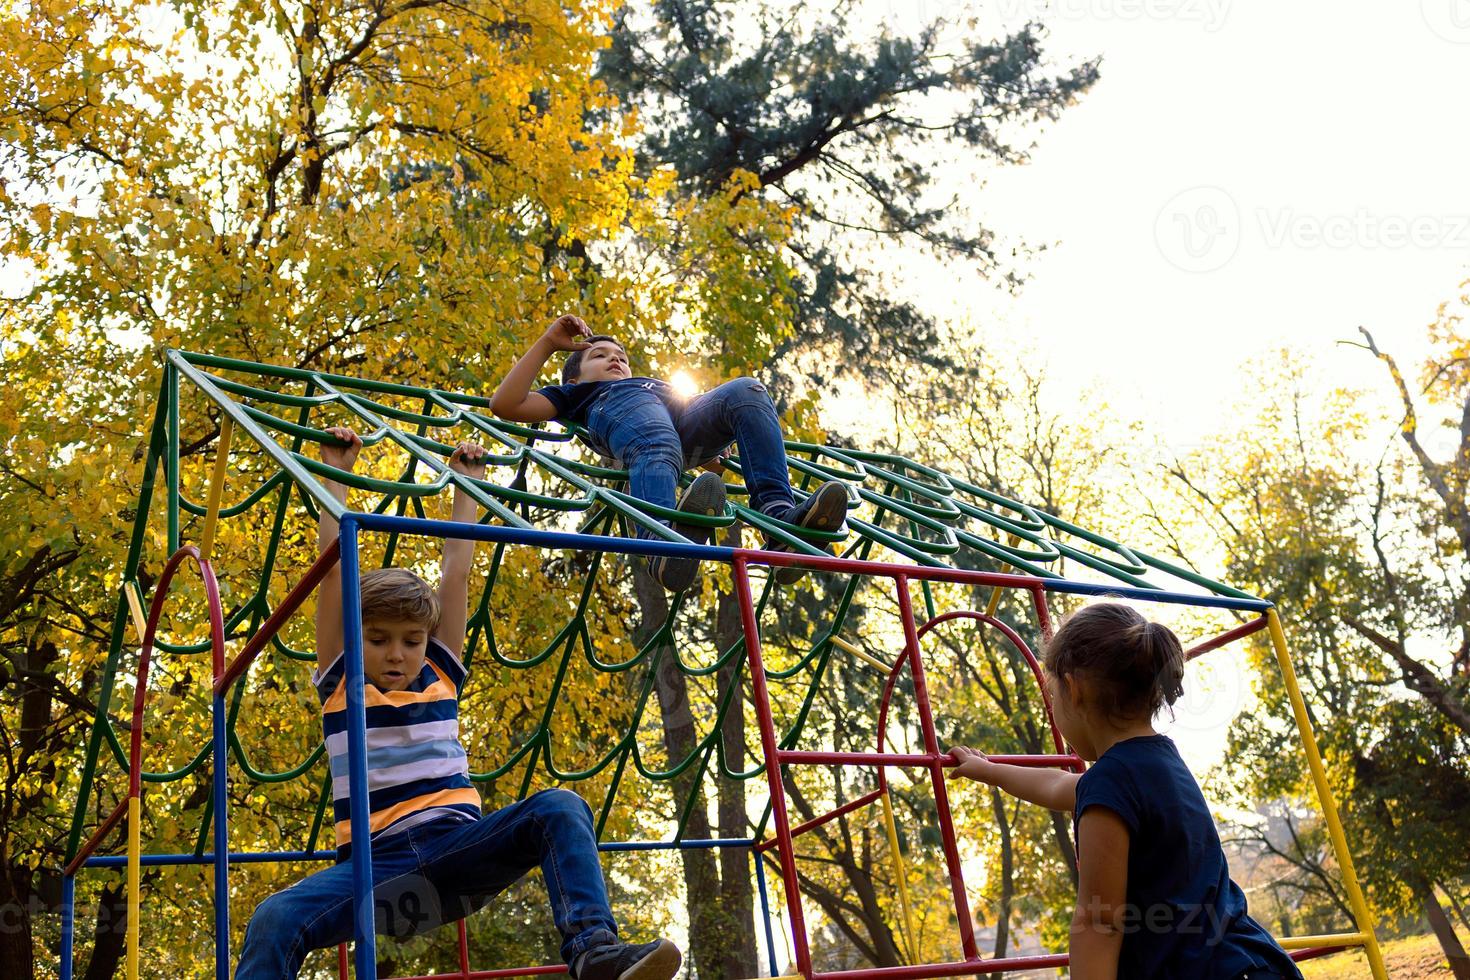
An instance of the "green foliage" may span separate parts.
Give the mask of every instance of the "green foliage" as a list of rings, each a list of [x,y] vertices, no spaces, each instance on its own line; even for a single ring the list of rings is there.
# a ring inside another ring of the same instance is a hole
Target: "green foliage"
[[[1377,907],[1388,916],[1412,915],[1427,899],[1413,875],[1454,890],[1469,869],[1460,824],[1470,782],[1464,763],[1470,743],[1465,723],[1466,577],[1459,553],[1456,505],[1439,494],[1434,483],[1461,480],[1456,461],[1438,465],[1418,447],[1411,402],[1407,421],[1399,418],[1392,394],[1385,405],[1363,392],[1332,391],[1297,355],[1283,353],[1250,372],[1267,381],[1245,424],[1169,468],[1179,501],[1227,554],[1230,577],[1279,603],[1299,677],[1364,884]],[[1316,810],[1310,782],[1301,761],[1286,696],[1268,642],[1258,633],[1251,645],[1258,709],[1242,713],[1231,728],[1226,758],[1217,777],[1239,806],[1286,800],[1290,837],[1268,823],[1239,829],[1282,863],[1278,874],[1314,914],[1343,916],[1347,908]],[[1445,316],[1436,330],[1435,360],[1424,369],[1438,404],[1470,414],[1463,384],[1456,388],[1458,320]],[[1401,380],[1396,365],[1382,353],[1391,383]]]

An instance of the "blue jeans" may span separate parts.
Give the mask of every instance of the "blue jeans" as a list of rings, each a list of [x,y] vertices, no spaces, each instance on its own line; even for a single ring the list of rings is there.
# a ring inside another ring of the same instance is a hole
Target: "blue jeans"
[[[713,459],[733,441],[737,445],[752,508],[777,517],[794,503],[778,416],[766,388],[752,378],[742,376],[686,401],[663,381],[639,378],[614,381],[599,395],[586,416],[594,448],[620,461],[629,473],[629,491],[636,498],[672,509],[680,472]]]
[[[561,955],[569,964],[586,949],[618,940],[598,859],[591,809],[577,794],[552,788],[468,823],[437,819],[391,836],[373,846],[372,861],[376,933],[402,938],[466,917],[539,864],[542,870],[556,926],[562,937]],[[295,980],[308,951],[352,940],[352,867],[347,861],[307,877],[261,902],[248,924],[235,980]]]

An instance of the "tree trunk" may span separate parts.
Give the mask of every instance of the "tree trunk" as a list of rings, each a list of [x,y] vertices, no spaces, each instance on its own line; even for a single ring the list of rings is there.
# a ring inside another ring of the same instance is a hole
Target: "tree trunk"
[[[730,980],[757,977],[758,964],[753,885],[753,861],[760,859],[744,848],[724,848],[719,851],[720,875],[720,910],[725,932],[725,943],[722,953],[722,975]],[[727,766],[734,772],[744,770],[746,762],[744,699],[742,690],[730,693],[730,687],[742,677],[743,650],[719,673],[719,691],[732,698],[721,733],[723,751]],[[746,781],[723,778],[718,781],[718,805],[719,835],[724,838],[743,838],[751,833],[746,809]],[[724,652],[742,639],[743,631],[738,600],[733,594],[721,593],[718,598],[716,622],[716,648]],[[739,547],[739,524],[732,530],[733,546]]]
[[[1455,980],[1470,980],[1470,960],[1443,907],[1434,893],[1432,885],[1424,875],[1414,872],[1406,876],[1406,881],[1423,907],[1427,919],[1446,957]]]
[[[1049,815],[1051,820],[1054,839],[1067,871],[1074,891],[1078,884],[1077,857],[1075,847],[1071,839],[1069,817],[1062,813],[1051,811]]]
[[[721,894],[719,873],[713,851],[705,848],[680,849],[689,919],[689,949],[690,975],[705,980],[722,980],[724,937],[719,909],[708,897]],[[671,763],[688,757],[698,741],[685,678],[678,668],[672,648],[658,647],[652,652],[657,661],[655,688],[661,710],[665,746]],[[662,587],[651,579],[639,561],[633,580],[642,620],[633,638],[641,647],[667,620],[668,603]],[[712,837],[707,805],[695,765],[671,782],[677,817],[692,793],[694,798],[683,836],[692,839]]]
[[[1462,925],[1467,929],[1467,933],[1470,933],[1470,916],[1468,916],[1464,907],[1455,894],[1451,887],[1441,884],[1441,889],[1445,894]]]
[[[1001,867],[1001,891],[997,912],[997,929],[993,955],[997,958],[1002,958],[1007,954],[1009,935],[1009,922],[1014,893],[1013,864],[1013,849],[1010,825],[1006,818],[1005,799],[998,788],[991,786],[992,806],[1000,839]],[[993,973],[990,980],[1004,980],[1004,974]]]
[[[30,885],[31,872],[26,868],[6,865],[0,875],[0,976],[17,980],[34,980],[34,958],[31,917],[36,897]]]
[[[113,980],[118,974],[124,957],[127,928],[127,908],[126,885],[120,881],[102,889],[98,897],[94,946],[82,980]]]

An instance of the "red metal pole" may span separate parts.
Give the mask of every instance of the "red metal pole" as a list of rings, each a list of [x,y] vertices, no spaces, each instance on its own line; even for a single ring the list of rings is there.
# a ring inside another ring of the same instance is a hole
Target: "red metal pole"
[[[935,797],[944,851],[956,908],[964,957],[971,960],[978,959],[978,954],[963,881],[960,859],[953,827],[942,764],[930,706],[907,576],[900,575],[895,578],[905,638],[905,645],[914,684],[914,695],[927,752],[936,757],[929,766]]]
[[[459,959],[461,973],[466,980],[470,976],[469,955],[467,936],[467,930],[464,919],[459,919],[457,923]]]
[[[1312,947],[1307,949],[1292,951],[1288,954],[1293,961],[1300,962],[1332,954],[1347,948],[1351,948],[1358,944],[1343,944],[1330,946]]]
[[[798,973],[811,978],[812,969],[795,863],[794,846],[790,828],[782,778],[782,754],[778,746],[758,635],[758,628],[745,558],[738,553],[732,563],[732,573],[739,603],[762,748],[766,763],[772,810],[783,882],[791,923],[793,945]]]
[[[338,946],[338,974],[339,980],[348,980],[349,974],[347,943],[340,943]]]
[[[1190,660],[1228,644],[1235,640],[1255,633],[1266,627],[1268,620],[1263,616],[1247,622],[1215,637],[1202,642],[1185,651],[1185,659]]]
[[[79,850],[76,856],[67,865],[63,871],[63,877],[71,877],[75,875],[85,861],[113,828],[124,818],[127,809],[128,797],[124,797],[118,804],[112,812]]]
[[[1050,641],[1054,632],[1048,607],[1044,587],[1035,584],[1031,589],[1033,600],[1037,615],[1038,624],[1044,642]]]
[[[989,615],[971,610],[960,610],[943,614],[928,621],[918,629],[918,636],[921,640],[932,628],[949,621],[962,618],[974,620],[998,629],[1023,656],[1032,672],[1042,696],[1046,716],[1051,730],[1054,747],[1058,753],[1064,753],[1065,749],[1060,733],[1055,724],[1050,701],[1039,661],[1018,633],[1002,621]],[[1010,761],[1001,756],[989,756],[994,761]],[[1026,764],[1013,761],[1013,764]]]
[[[340,539],[334,539],[308,570],[301,580],[257,630],[239,654],[222,673],[217,668],[214,692],[221,695],[245,672],[256,657],[312,593],[320,582],[337,563],[340,556]]]
[[[167,562],[156,584],[141,642],[132,709],[129,754],[129,796],[141,797],[143,720],[147,699],[147,685],[155,636],[172,579],[185,558],[193,558],[205,585],[210,631],[213,670],[217,677],[224,665],[225,640],[222,608],[217,583],[210,563],[200,557],[198,549],[193,546],[185,546],[178,549]]]
[[[821,816],[792,828],[790,835],[794,838],[825,824],[847,813],[867,805],[877,799],[883,792],[881,788],[872,791],[837,808]],[[758,854],[776,845],[777,838],[771,838],[754,845],[754,849]],[[783,758],[788,757],[783,752]]]
[[[1024,970],[1052,969],[1067,966],[1069,958],[1066,954],[1048,954],[1039,956],[973,960],[927,965],[919,965],[825,972],[816,974],[813,980],[928,980],[934,978]]]
[[[467,980],[500,980],[513,977],[553,975],[567,972],[567,966],[553,965],[473,971],[464,975]],[[453,977],[455,974],[435,974],[410,977],[393,978],[396,980],[445,980],[446,976]]]

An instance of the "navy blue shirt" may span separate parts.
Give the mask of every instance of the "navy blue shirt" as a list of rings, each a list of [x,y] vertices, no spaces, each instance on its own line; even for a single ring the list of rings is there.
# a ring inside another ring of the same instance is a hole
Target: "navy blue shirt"
[[[1251,969],[1271,970],[1287,978],[1301,977],[1295,965],[1264,929],[1248,916],[1245,895],[1231,879],[1219,837],[1201,790],[1168,736],[1156,735],[1128,739],[1109,748],[1078,780],[1074,821],[1080,821],[1088,808],[1098,806],[1116,813],[1130,831],[1125,913],[1118,976],[1130,980],[1230,980]]]
[[[611,385],[621,381],[649,381],[654,379],[640,378],[618,379],[544,386],[536,390],[551,402],[556,411],[556,420],[563,422],[570,422],[586,426],[588,413],[594,401]]]

